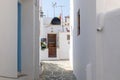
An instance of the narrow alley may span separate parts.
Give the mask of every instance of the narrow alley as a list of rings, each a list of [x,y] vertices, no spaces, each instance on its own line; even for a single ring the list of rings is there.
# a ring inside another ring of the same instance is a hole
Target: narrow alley
[[[42,61],[41,65],[42,64],[43,73],[40,75],[40,80],[76,80],[75,76],[74,76],[72,68],[71,69],[69,61],[66,60],[62,61]]]
[[[120,0],[0,0],[0,80],[120,80]]]

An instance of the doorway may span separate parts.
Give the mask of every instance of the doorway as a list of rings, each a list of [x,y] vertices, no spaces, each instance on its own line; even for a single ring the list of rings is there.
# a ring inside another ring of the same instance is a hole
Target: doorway
[[[48,57],[56,57],[57,56],[56,53],[56,49],[57,51],[56,46],[56,34],[48,34],[47,38],[48,36]]]
[[[20,71],[21,73],[21,4],[22,3],[18,2],[18,47],[17,45],[18,51],[17,49],[18,53],[17,51],[18,55],[18,65],[17,63],[18,68],[17,68],[19,73]]]

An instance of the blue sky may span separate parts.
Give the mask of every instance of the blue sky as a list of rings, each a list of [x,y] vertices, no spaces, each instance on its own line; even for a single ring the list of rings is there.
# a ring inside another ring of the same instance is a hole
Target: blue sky
[[[54,17],[54,10],[52,6],[52,2],[56,2],[57,4],[57,6],[61,5],[65,6],[63,8],[63,16],[68,16],[70,13],[70,9],[69,4],[70,6],[70,1],[68,0],[42,0],[43,11],[45,15],[48,15],[50,17]],[[55,8],[55,13],[56,11],[55,16],[58,17],[59,16],[61,12],[61,8],[59,7]]]

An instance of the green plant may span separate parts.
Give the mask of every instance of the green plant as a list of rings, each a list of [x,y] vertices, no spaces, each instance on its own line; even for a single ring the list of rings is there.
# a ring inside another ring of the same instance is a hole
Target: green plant
[[[41,42],[41,50],[45,50],[47,47],[46,43],[45,42]]]

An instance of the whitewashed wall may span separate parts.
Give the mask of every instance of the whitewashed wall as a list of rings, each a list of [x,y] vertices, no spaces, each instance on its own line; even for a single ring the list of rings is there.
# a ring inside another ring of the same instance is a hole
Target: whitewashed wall
[[[40,38],[44,37],[45,35],[45,27],[43,25],[43,18],[40,17]]]
[[[96,39],[96,28],[95,30],[96,26],[96,1],[94,0],[71,0],[71,3],[74,3],[70,6],[73,6],[73,8],[71,12],[71,16],[73,20],[70,21],[74,21],[72,23],[72,29],[73,45],[73,66],[74,72],[77,78],[77,80],[96,80],[94,79],[95,77],[95,72],[94,74],[95,66],[95,62],[94,62],[96,50],[96,43],[95,45]],[[77,14],[79,8],[80,10],[80,18],[81,22],[80,23],[81,29],[80,36],[77,36]]]
[[[38,42],[39,34],[39,21],[38,16],[39,16],[38,12],[38,8],[35,7],[34,2],[35,4],[34,0],[23,0],[21,1],[22,5],[22,40],[22,73],[27,74],[27,76],[23,77],[17,79],[18,72],[17,71],[17,26],[17,14],[18,0],[7,1],[2,0],[1,2],[0,0],[0,8],[1,12],[0,17],[0,34],[1,40],[0,45],[1,43],[0,50],[0,80],[12,80],[14,79],[12,78],[17,78],[13,80],[33,80],[35,79],[33,78],[38,79],[39,77],[39,55],[39,40]],[[36,14],[36,18],[35,16]]]
[[[118,0],[96,0],[96,10],[97,16],[101,13],[105,13],[112,10],[119,9],[120,7],[120,1]]]
[[[39,18],[38,14],[39,16],[38,9],[38,5],[35,1],[34,3],[34,0],[26,0],[22,1],[22,73],[26,74],[28,75],[26,80],[34,80],[34,79],[39,77],[38,73],[39,74],[38,70],[39,72],[39,19],[37,18]]]
[[[70,40],[67,40],[67,36],[71,34],[68,32],[60,32],[59,35],[59,59],[69,59],[69,55],[70,45]]]
[[[70,32],[71,30],[70,35],[70,44],[69,57],[70,62],[72,69],[73,67],[73,32],[74,20],[74,11],[73,13],[74,9],[75,5],[74,7],[74,1],[72,0],[70,0]]]
[[[34,42],[34,54],[33,52],[34,56],[33,54],[34,60],[33,59],[34,63],[33,66],[34,64],[34,78],[37,80],[39,80],[39,74],[40,76],[39,72],[40,74],[42,70],[41,69],[41,65],[38,64],[40,64],[39,61],[39,57],[40,59],[39,54],[39,37],[40,33],[40,29],[39,25],[40,27],[39,17],[40,13],[39,15],[39,0],[34,1],[36,0],[33,1],[36,2],[36,6],[35,4],[33,12],[34,11],[35,12],[33,16],[34,16],[34,40],[33,38]]]
[[[71,24],[72,28],[70,29],[74,32],[72,32],[72,37],[73,41],[71,43],[73,42],[73,47],[70,49],[73,49],[73,54],[70,55],[73,55],[73,65],[74,72],[78,80],[108,80],[108,79],[112,80],[116,79],[117,80],[119,79],[119,76],[116,74],[119,74],[119,61],[118,55],[119,57],[119,37],[117,37],[119,33],[119,27],[118,27],[120,24],[118,23],[119,19],[119,13],[120,1],[118,0],[91,0],[93,1],[85,0],[71,0],[71,6],[74,6],[71,9],[71,18],[72,16]],[[77,36],[77,12],[78,8],[80,8],[81,18],[81,32],[80,36]],[[99,27],[104,27],[103,30],[103,32],[97,32],[97,28]],[[114,11],[117,9],[118,9],[118,11]],[[107,12],[111,11],[110,12],[110,13]],[[71,60],[72,62],[72,57]],[[114,60],[111,59],[113,58]],[[109,17],[108,15],[109,13]],[[105,18],[104,20],[104,16]],[[106,13],[108,14],[105,14]],[[111,37],[112,36],[114,37]]]
[[[29,0],[28,2],[28,0],[24,0],[22,3],[22,41],[21,39],[22,43],[22,50],[21,48],[22,52],[21,50],[22,54],[22,71],[23,73],[28,75],[28,79],[30,80],[34,79],[34,76],[33,71],[34,73],[33,68],[33,28],[34,30],[33,25],[34,27],[33,20],[33,13],[34,15],[33,10],[33,0]]]
[[[119,73],[120,75],[120,69],[119,71],[120,63],[119,65],[120,57],[119,59],[120,55],[119,53],[120,51],[120,36],[119,38],[120,30],[119,32],[120,28],[120,21],[119,23],[120,19],[120,9],[117,9],[119,10],[109,12],[106,14],[105,19],[104,34],[103,39],[104,37],[104,45],[103,43],[104,47],[104,54],[103,58],[104,56],[103,60],[104,64],[103,62],[103,80],[109,80],[107,79],[111,80],[115,79],[113,80],[119,80],[120,78]]]
[[[53,25],[49,26],[46,26],[42,25],[44,26],[40,25],[42,26],[41,30],[41,34],[40,32],[41,36],[39,37],[44,38],[46,38],[48,33],[54,33],[58,34],[59,32],[63,32],[63,30],[61,26],[62,25],[55,25],[51,26]],[[65,26],[64,28],[64,32],[68,32],[66,30],[66,28],[70,29],[70,27],[69,26]],[[52,28],[52,29],[51,30],[51,28]],[[51,32],[52,31],[54,32]]]
[[[1,9],[0,14],[0,76],[13,77],[16,78],[17,76],[17,0],[8,1],[2,0],[0,2],[0,11]],[[4,80],[1,77],[0,78],[0,80]]]
[[[111,56],[105,54],[107,53],[104,51],[108,50],[104,47],[107,43],[109,38],[108,34],[107,36],[106,33],[109,34],[107,33],[111,34],[111,31],[110,33],[108,29],[107,31],[108,26],[106,29],[106,25],[105,27],[106,23],[105,22],[110,20],[106,20],[105,17],[106,13],[113,11],[114,12],[115,10],[120,8],[120,1],[118,0],[97,0],[97,4],[96,11],[97,15],[96,13],[97,19],[97,24],[96,29],[99,27],[103,27],[103,31],[101,32],[97,32],[96,37],[96,80],[102,80],[106,79],[104,77],[109,75],[109,76],[111,75],[107,74],[105,75],[104,73],[105,69],[104,71],[105,67],[104,69],[105,64],[104,63],[106,62],[107,56],[109,57]],[[109,27],[109,29],[113,29],[113,32],[112,33],[116,32],[118,30],[115,30],[111,27]],[[107,64],[107,67],[111,66],[109,65],[111,64]],[[111,15],[111,17],[116,17],[112,15]],[[113,43],[109,43],[109,45],[111,44]],[[115,12],[114,14],[116,14]],[[108,23],[106,24],[108,25]],[[112,24],[114,24],[113,22]],[[114,26],[116,26],[115,24]],[[112,52],[111,53],[112,55]],[[117,79],[117,76],[116,77]]]
[[[119,21],[120,17],[119,13],[120,15],[120,9],[115,9],[117,10],[113,10],[108,12],[104,15],[104,27],[102,32],[98,32],[97,34],[98,36],[97,38],[99,39],[101,35],[102,42],[101,40],[102,44],[103,45],[96,50],[99,50],[99,52],[97,52],[96,57],[96,74],[97,72],[96,76],[97,80],[107,80],[107,79],[111,80],[116,79],[116,80],[120,78],[119,75],[116,75],[120,73],[119,69],[117,68],[120,66],[118,60],[119,62],[119,56],[120,58],[119,52],[120,48],[119,50],[120,45],[119,43],[119,39],[118,35],[120,34],[119,29],[118,25],[119,26],[120,26]],[[99,44],[98,46],[100,46]]]

